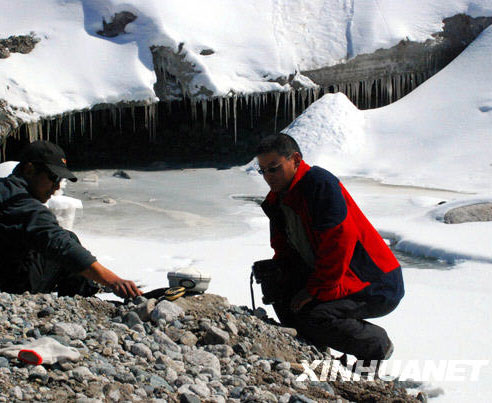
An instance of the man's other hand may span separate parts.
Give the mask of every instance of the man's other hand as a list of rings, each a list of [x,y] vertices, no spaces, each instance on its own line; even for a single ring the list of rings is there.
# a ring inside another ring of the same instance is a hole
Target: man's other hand
[[[121,279],[119,279],[108,285],[112,290],[114,294],[122,298],[134,298],[142,294],[142,292],[136,285],[133,281]]]
[[[87,269],[80,274],[105,286],[109,286],[114,294],[122,298],[133,298],[137,296],[142,295],[142,291],[137,287],[133,281],[122,279],[110,270],[106,268],[96,261]]]
[[[305,305],[313,300],[315,298],[306,290],[308,289],[303,288],[295,295],[291,301],[290,307],[293,312],[296,313],[300,311],[303,307]]]

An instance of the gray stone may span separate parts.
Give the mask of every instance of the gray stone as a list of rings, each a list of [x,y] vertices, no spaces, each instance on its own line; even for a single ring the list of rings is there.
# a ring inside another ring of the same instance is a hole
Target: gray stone
[[[8,359],[4,357],[0,357],[0,368],[9,368],[10,364],[9,366],[9,361]]]
[[[173,368],[169,367],[165,369],[165,378],[168,383],[173,384],[177,380],[178,376],[177,372],[173,369]]]
[[[114,345],[118,344],[118,337],[117,333],[111,330],[103,330],[98,332],[97,336],[96,336],[99,343],[104,345],[105,344],[114,344]]]
[[[181,352],[181,348],[166,334],[158,329],[156,329],[152,335],[156,343],[160,344],[159,345],[167,350],[171,350],[177,352]]]
[[[289,403],[316,403],[316,401],[309,398],[301,394],[294,394],[296,395],[292,395],[289,400]]]
[[[42,382],[43,383],[47,383],[48,379],[48,374],[46,369],[41,365],[37,365],[37,366],[32,367],[29,373],[28,380],[33,381],[37,380]]]
[[[75,339],[84,340],[88,336],[85,330],[80,324],[60,322],[54,324],[53,329],[54,334],[67,337],[73,340]]]
[[[156,359],[156,364],[162,364],[166,366],[171,368],[178,373],[182,373],[185,372],[185,367],[183,362],[181,361],[176,361],[167,356],[163,354],[160,354]]]
[[[221,370],[219,359],[214,355],[205,351],[201,350],[196,351],[191,353],[184,354],[184,361],[188,363],[201,369],[208,369],[216,377],[220,377],[220,368]]]
[[[311,386],[319,388],[333,395],[337,395],[336,394],[332,386],[327,382],[311,382]]]
[[[135,377],[132,373],[126,372],[119,372],[114,375],[115,380],[122,383],[127,383],[132,384],[136,383],[136,379]]]
[[[150,320],[152,311],[155,309],[156,304],[156,300],[154,299],[150,299],[138,305],[135,309],[135,311],[139,317],[143,322],[149,321]]]
[[[210,396],[210,391],[207,386],[203,384],[196,383],[191,385],[190,384],[189,388],[191,391],[195,393],[199,396],[205,398],[209,396]]]
[[[238,335],[238,330],[236,325],[230,320],[226,322],[226,326],[225,324],[227,330],[234,335]]]
[[[444,216],[444,222],[447,224],[457,224],[469,222],[479,222],[492,221],[492,203],[478,203],[475,204],[454,208],[446,212]]]
[[[91,380],[95,378],[94,374],[89,370],[89,368],[82,366],[81,366],[72,370],[72,374],[73,378],[77,380],[78,382],[82,382],[85,380]]]
[[[130,328],[132,329],[132,330],[140,334],[144,335],[146,334],[146,330],[143,324],[136,324]]]
[[[164,387],[172,392],[173,390],[172,388],[167,381],[163,378],[157,375],[151,375],[149,379],[149,384],[154,387],[157,388]]]
[[[180,403],[200,403],[201,401],[201,399],[196,395],[192,393],[190,393],[187,389],[187,391],[181,394],[180,395]]]
[[[22,401],[24,395],[22,390],[19,386],[15,386],[11,391],[11,395],[17,399]]]
[[[179,340],[181,344],[183,344],[187,346],[193,346],[197,344],[198,339],[193,333],[189,331],[185,331],[185,333],[181,336]]]
[[[136,355],[144,358],[149,360],[153,360],[153,357],[152,352],[149,347],[142,343],[136,343],[131,346],[131,352]]]
[[[184,310],[178,305],[166,300],[163,300],[157,304],[154,310],[152,311],[151,316],[152,321],[156,322],[160,319],[164,319],[169,322],[176,318],[180,315],[184,314]]]
[[[211,326],[207,331],[203,339],[203,340],[205,344],[226,344],[229,342],[230,338],[228,333],[214,326]]]
[[[272,372],[271,371],[271,364],[266,360],[260,360],[256,362],[256,365],[260,366],[262,370],[266,373]]]
[[[295,337],[297,336],[297,330],[293,328],[285,327],[279,327],[279,331],[281,331],[283,333],[290,335],[290,336]]]
[[[123,319],[123,323],[129,327],[130,328],[137,324],[141,324],[143,323],[136,312],[135,312],[132,311],[125,314],[122,319]]]
[[[112,376],[116,376],[116,371],[113,365],[112,365],[108,363],[105,363],[91,368],[92,371],[98,375]]]

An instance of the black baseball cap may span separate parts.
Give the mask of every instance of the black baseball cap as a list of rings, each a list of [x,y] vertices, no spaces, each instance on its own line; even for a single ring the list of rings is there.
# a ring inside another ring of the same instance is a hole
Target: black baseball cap
[[[51,172],[61,178],[66,178],[73,182],[77,181],[77,177],[67,168],[67,163],[65,154],[61,147],[48,141],[35,141],[26,146],[22,153],[20,163],[24,162],[41,163]]]

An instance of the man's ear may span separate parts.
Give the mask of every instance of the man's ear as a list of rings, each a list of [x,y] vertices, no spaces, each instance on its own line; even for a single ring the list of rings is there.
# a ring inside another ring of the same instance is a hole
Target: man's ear
[[[36,170],[34,166],[31,162],[27,162],[24,166],[22,170],[22,174],[24,178],[29,178],[33,177],[36,172]]]
[[[294,159],[294,161],[297,168],[299,166],[301,161],[302,161],[302,157],[299,152],[295,152],[292,154],[292,158]]]

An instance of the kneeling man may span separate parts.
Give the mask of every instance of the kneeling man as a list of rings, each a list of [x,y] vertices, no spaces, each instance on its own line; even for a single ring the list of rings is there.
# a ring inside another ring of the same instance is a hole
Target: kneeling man
[[[60,227],[54,214],[44,205],[59,187],[62,177],[74,181],[78,179],[67,169],[65,155],[62,149],[56,145],[47,141],[37,141],[28,145],[24,151],[19,164],[10,176],[0,179],[0,292],[21,293],[27,291],[34,293],[49,293],[55,291],[60,295],[72,296],[76,294],[86,296],[93,295],[97,290],[92,281],[108,287],[117,295],[124,298],[134,297],[142,293],[133,282],[123,279],[99,263],[93,255],[81,245],[75,234]]]
[[[403,280],[400,265],[382,238],[361,211],[340,181],[327,170],[305,163],[298,145],[293,138],[285,134],[264,137],[256,150],[260,171],[271,190],[261,206],[270,220],[271,245],[275,253],[272,261],[255,262],[255,275],[261,276],[261,272],[270,271],[261,281],[265,302],[272,302],[280,322],[284,325],[296,328],[302,336],[321,347],[331,347],[339,351],[356,356],[360,360],[377,360],[388,359],[393,350],[393,345],[384,329],[365,320],[386,315],[395,309],[404,294]]]

